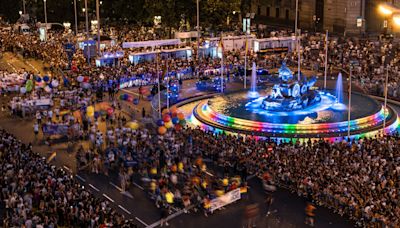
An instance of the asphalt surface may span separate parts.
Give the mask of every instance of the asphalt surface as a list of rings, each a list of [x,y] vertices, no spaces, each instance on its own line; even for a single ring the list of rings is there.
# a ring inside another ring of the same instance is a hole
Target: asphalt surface
[[[258,227],[307,227],[304,223],[305,216],[304,211],[306,204],[305,199],[284,189],[278,189],[273,195],[274,201],[271,207],[272,214],[266,217],[265,193],[260,182],[257,178],[252,178],[249,182],[250,190],[247,199],[242,199],[231,205],[226,206],[224,210],[218,211],[206,218],[202,213],[192,213],[186,214],[181,211],[174,211],[169,222],[171,227],[228,227],[232,228],[239,227],[243,227],[246,222],[244,215],[245,206],[256,202],[261,210],[256,222]],[[45,145],[35,145],[34,150],[46,158],[53,152],[57,153],[56,159],[51,162],[75,176],[85,188],[87,188],[97,196],[106,199],[123,214],[128,218],[135,220],[140,227],[154,226],[158,224],[160,217],[160,211],[155,205],[142,188],[146,187],[141,182],[139,178],[136,183],[130,187],[127,193],[121,193],[116,175],[112,173],[108,176],[85,172],[76,172],[75,150],[71,153],[67,153],[67,146],[64,142],[50,147]],[[11,118],[5,113],[1,113],[0,126],[12,133],[24,142],[28,143],[34,141],[33,130],[33,120],[28,120],[17,118]],[[340,216],[325,208],[317,207],[316,214],[316,227],[352,227],[355,225],[346,218]],[[184,85],[187,94],[194,94],[193,85],[193,81],[187,81]],[[13,59],[13,65],[21,67],[27,64],[22,61],[17,59]],[[140,105],[134,108],[140,110],[142,106],[148,108],[148,102],[141,101]],[[213,174],[218,175],[218,169],[215,169]],[[8,99],[3,97],[0,101],[4,102]],[[82,142],[75,142],[77,147]],[[135,93],[136,89],[132,89],[131,92]],[[241,87],[237,85],[233,87]]]

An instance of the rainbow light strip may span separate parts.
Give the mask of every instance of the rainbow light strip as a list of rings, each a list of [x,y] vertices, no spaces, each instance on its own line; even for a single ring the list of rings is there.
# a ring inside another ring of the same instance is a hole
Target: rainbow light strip
[[[338,134],[346,132],[347,134],[348,122],[346,121],[332,123],[308,124],[284,124],[263,122],[247,120],[228,116],[218,113],[211,109],[206,101],[202,101],[194,108],[193,113],[197,121],[207,124],[208,122],[217,128],[223,129],[227,127],[233,130],[238,130],[252,132],[259,132],[275,134],[294,134],[292,135],[301,134]],[[367,130],[369,128],[375,127],[382,123],[385,116],[383,106],[381,110],[373,115],[353,120],[350,121],[350,127],[351,131]],[[386,118],[389,115],[387,110]]]

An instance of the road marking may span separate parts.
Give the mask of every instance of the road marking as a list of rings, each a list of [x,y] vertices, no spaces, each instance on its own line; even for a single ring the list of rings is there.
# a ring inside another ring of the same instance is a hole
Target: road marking
[[[113,186],[121,192],[123,192],[122,188],[121,188],[113,183],[111,182],[108,183]]]
[[[131,195],[132,194],[127,191],[123,191],[122,193],[121,191],[121,194],[128,197],[132,199],[135,198]]]
[[[143,221],[137,217],[134,218],[146,227],[150,226]]]
[[[212,177],[213,177],[215,176],[211,173],[207,171],[206,170],[206,174],[207,174]]]
[[[71,172],[71,169],[68,167],[64,165],[63,168],[70,172]]]
[[[16,73],[17,71],[17,70],[13,65],[8,62],[7,63]]]
[[[108,196],[109,195],[103,194],[102,194],[104,197],[113,203],[116,202]]]
[[[144,188],[135,182],[132,182],[135,186],[142,190],[144,190]]]
[[[131,215],[131,212],[127,210],[127,209],[120,205],[118,205],[118,207],[128,214]]]
[[[166,219],[166,221],[168,221],[184,213],[184,210],[181,210],[173,214],[168,216]],[[161,222],[161,220],[158,221],[148,226],[145,227],[147,228],[153,228],[159,226]],[[191,209],[195,207],[195,205],[191,205],[187,210],[189,211]]]
[[[77,178],[84,182],[86,182],[86,180],[80,176],[79,175],[75,175]]]
[[[140,96],[140,94],[134,92],[129,90],[121,89],[121,91],[126,93],[133,94],[133,95]]]
[[[25,62],[30,66],[36,71],[37,71],[37,73],[41,72],[34,66],[30,63],[26,61],[23,62]]]
[[[91,184],[89,184],[89,186],[98,192],[100,191],[100,190]]]

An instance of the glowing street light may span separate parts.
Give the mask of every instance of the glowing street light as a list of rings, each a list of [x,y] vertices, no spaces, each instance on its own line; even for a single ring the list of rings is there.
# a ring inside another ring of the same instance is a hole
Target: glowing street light
[[[392,6],[391,8],[389,5],[385,4],[381,4],[380,6],[379,4],[378,10],[384,15],[388,16],[393,14]]]
[[[393,21],[395,25],[400,26],[400,14],[397,14],[393,15]]]

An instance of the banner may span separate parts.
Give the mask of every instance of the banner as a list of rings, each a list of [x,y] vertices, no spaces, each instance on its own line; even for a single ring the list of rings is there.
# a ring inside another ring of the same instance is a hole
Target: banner
[[[50,124],[43,124],[42,128],[43,134],[50,135],[67,135],[68,133],[68,125]]]
[[[241,199],[240,188],[238,188],[236,189],[231,191],[225,194],[224,195],[212,200],[210,209],[211,211],[212,212],[224,206],[232,203],[240,199]]]

